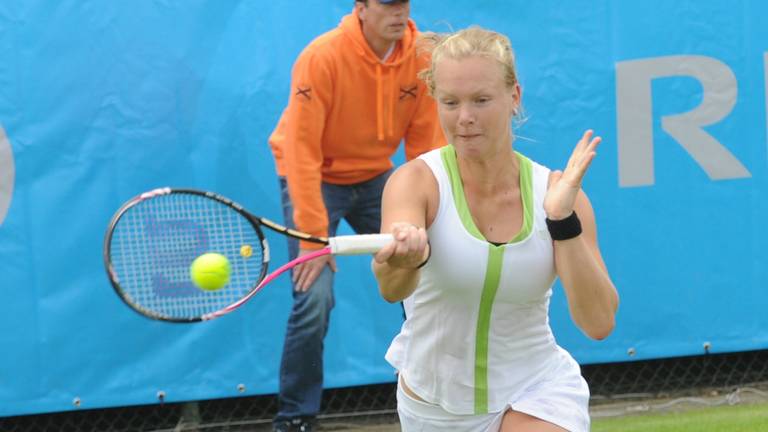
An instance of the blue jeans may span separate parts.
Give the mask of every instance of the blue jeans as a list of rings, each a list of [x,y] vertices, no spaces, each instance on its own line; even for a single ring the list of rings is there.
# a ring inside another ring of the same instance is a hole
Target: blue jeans
[[[327,266],[307,292],[293,292],[293,307],[288,321],[280,370],[280,386],[278,398],[278,412],[274,422],[281,422],[295,418],[313,418],[319,413],[323,386],[323,341],[328,329],[330,312],[334,305],[333,285],[333,273]],[[329,217],[328,236],[334,236],[342,217],[358,234],[379,233],[381,220],[381,199],[384,185],[392,170],[364,182],[350,185],[322,184],[322,195]],[[294,229],[293,210],[285,178],[281,177],[280,182],[285,224]],[[290,259],[298,256],[298,240],[289,237],[288,243]]]

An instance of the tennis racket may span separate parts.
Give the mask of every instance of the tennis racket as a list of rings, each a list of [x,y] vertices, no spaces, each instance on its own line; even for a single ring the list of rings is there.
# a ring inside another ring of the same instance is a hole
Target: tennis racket
[[[299,264],[324,255],[353,255],[374,253],[393,240],[391,234],[350,235],[327,238],[314,236],[291,229],[249,213],[238,204],[215,193],[190,189],[159,188],[142,194],[126,202],[111,219],[104,241],[104,260],[109,279],[118,296],[132,309],[151,319],[173,322],[188,323],[210,320],[232,312],[245,303],[276,277]],[[196,287],[191,280],[190,265],[195,258],[206,252],[216,252],[227,257],[231,267],[229,283],[216,291],[205,291]],[[291,261],[268,274],[270,257],[268,244],[261,227],[299,239],[326,245],[324,248]]]

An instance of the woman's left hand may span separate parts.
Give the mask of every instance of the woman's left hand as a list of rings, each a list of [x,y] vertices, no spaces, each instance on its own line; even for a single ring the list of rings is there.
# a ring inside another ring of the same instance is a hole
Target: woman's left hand
[[[548,218],[552,220],[558,220],[566,218],[573,212],[576,199],[581,188],[582,180],[596,154],[595,150],[602,137],[593,137],[593,130],[587,130],[572,152],[564,171],[556,171],[552,172],[548,189],[544,201],[544,208]]]

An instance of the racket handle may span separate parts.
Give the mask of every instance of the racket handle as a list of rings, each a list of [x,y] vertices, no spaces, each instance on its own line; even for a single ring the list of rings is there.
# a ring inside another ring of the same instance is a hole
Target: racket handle
[[[375,253],[394,240],[391,234],[366,234],[364,235],[352,235],[340,236],[329,238],[329,245],[331,249],[331,253],[335,255],[355,255]]]

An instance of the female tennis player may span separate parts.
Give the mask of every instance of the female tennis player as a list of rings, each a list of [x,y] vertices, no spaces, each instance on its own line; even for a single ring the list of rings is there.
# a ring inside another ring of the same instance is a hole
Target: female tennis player
[[[548,320],[549,301],[556,276],[561,278],[573,322],[589,337],[600,340],[611,334],[619,299],[598,248],[594,211],[580,185],[601,139],[588,130],[579,140],[564,171],[551,171],[513,150],[512,118],[520,113],[521,89],[516,75],[513,52],[507,36],[474,27],[449,35],[428,35],[433,62],[422,75],[438,103],[439,117],[449,145],[425,154],[401,167],[387,182],[383,198],[382,228],[397,240],[376,253],[373,266],[383,298],[392,302],[404,300],[407,318],[385,357],[399,371],[398,410],[403,431],[589,431],[590,421],[588,412],[589,390],[576,361],[555,342]]]

